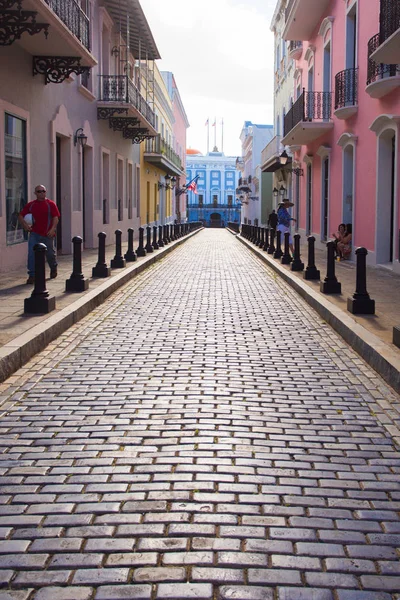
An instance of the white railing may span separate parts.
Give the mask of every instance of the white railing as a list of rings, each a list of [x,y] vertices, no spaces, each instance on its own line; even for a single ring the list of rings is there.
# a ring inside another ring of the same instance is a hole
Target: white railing
[[[281,135],[276,135],[262,151],[261,158],[261,164],[263,165],[269,160],[275,156],[279,156],[284,149],[281,143],[282,137]]]

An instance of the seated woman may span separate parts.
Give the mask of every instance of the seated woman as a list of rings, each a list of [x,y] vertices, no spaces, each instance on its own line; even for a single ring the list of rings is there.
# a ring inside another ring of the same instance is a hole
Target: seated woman
[[[341,257],[341,260],[346,260],[350,258],[351,252],[352,230],[352,225],[347,223],[344,235],[341,241],[339,241],[337,245],[338,251]]]
[[[341,257],[337,247],[338,243],[338,242],[342,241],[343,238],[345,234],[345,231],[346,227],[344,223],[340,223],[338,227],[338,231],[336,233],[332,233],[333,239],[334,237],[335,251],[335,257],[339,259],[339,261]]]

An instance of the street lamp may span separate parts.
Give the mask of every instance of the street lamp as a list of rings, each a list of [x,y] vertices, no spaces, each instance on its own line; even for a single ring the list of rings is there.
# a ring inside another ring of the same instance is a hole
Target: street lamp
[[[281,166],[285,166],[286,165],[289,159],[289,157],[286,152],[285,149],[281,154],[279,158]],[[292,173],[297,176],[303,176],[303,169],[299,168],[287,168],[286,171],[288,171]]]
[[[273,193],[274,198],[277,198],[279,193],[278,189],[275,187],[274,186]]]

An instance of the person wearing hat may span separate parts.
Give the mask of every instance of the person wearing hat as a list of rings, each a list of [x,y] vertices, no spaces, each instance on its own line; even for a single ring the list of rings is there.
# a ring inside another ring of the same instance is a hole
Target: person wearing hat
[[[281,231],[281,236],[283,240],[284,234],[288,231],[290,235],[290,221],[296,222],[296,219],[292,218],[289,213],[287,209],[294,206],[293,202],[286,198],[284,198],[278,207],[277,215],[278,219],[278,223],[277,230]],[[289,248],[293,256],[293,242],[292,237],[293,236],[289,235]]]

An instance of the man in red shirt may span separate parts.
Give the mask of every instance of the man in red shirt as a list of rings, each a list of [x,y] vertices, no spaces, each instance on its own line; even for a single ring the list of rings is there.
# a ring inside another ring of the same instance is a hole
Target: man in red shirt
[[[35,187],[36,200],[31,201],[23,208],[19,214],[18,219],[24,230],[29,232],[28,249],[28,277],[27,284],[34,284],[35,271],[34,246],[39,243],[45,244],[47,248],[46,254],[48,263],[50,267],[50,278],[57,278],[57,262],[56,251],[54,242],[55,240],[56,230],[60,215],[57,205],[51,200],[46,197],[46,188],[42,184]],[[32,225],[25,221],[24,217],[29,214],[32,216]]]

